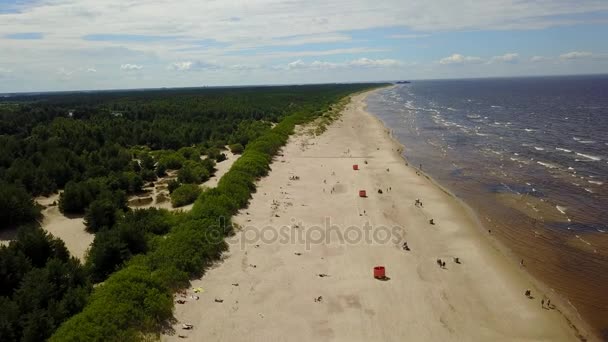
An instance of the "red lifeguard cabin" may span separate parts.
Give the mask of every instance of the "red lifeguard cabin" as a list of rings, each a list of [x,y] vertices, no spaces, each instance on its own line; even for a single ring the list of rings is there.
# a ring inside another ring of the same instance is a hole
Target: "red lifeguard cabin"
[[[384,266],[375,266],[373,270],[373,272],[374,278],[379,279],[386,279],[385,268]]]
[[[367,197],[366,194],[366,190],[359,190],[359,197],[363,197],[363,198]]]
[[[358,164],[355,164],[352,166],[353,170],[357,171],[355,170],[359,170],[359,168]]]

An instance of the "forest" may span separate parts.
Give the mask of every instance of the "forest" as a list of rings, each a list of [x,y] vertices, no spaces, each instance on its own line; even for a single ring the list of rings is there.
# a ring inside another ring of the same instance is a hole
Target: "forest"
[[[187,286],[190,277],[199,276],[226,248],[224,238],[232,233],[230,218],[237,210],[246,206],[255,187],[255,181],[267,173],[273,155],[284,145],[295,126],[321,116],[341,99],[352,93],[379,86],[375,84],[337,84],[329,85],[235,88],[202,88],[23,95],[0,99],[0,230],[18,232],[11,243],[0,248],[0,307],[0,341],[37,341],[50,338],[55,341],[118,341],[143,339],[146,334],[157,334],[172,316],[174,291]],[[70,256],[62,241],[46,233],[40,226],[42,208],[34,201],[35,197],[53,194],[62,189],[58,205],[62,214],[83,216],[87,230],[96,235],[83,263]],[[189,213],[176,213],[152,208],[132,210],[127,205],[128,196],[141,193],[143,186],[174,170],[178,178],[168,185],[174,207],[195,202]],[[214,174],[215,164],[226,157],[222,151],[227,148],[242,155],[222,178],[216,188],[203,190],[198,185]]]

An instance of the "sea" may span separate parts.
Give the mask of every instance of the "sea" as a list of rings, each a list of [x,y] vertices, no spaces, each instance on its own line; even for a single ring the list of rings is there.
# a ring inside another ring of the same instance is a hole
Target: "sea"
[[[571,312],[576,312],[602,337],[608,339],[608,76],[563,76],[559,77],[539,77],[414,81],[378,91],[367,97],[367,108],[391,130],[394,137],[404,145],[404,156],[410,165],[419,168],[473,209],[482,223],[484,234],[492,234],[505,248],[505,253],[517,263],[522,260],[530,274],[545,284],[565,301]]]

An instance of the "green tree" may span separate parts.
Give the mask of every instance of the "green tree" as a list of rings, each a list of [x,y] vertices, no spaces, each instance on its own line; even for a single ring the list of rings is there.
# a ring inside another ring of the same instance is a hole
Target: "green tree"
[[[11,184],[0,182],[0,229],[8,227],[12,227],[33,221],[40,217],[40,211],[39,207],[35,205],[31,197],[24,188]]]

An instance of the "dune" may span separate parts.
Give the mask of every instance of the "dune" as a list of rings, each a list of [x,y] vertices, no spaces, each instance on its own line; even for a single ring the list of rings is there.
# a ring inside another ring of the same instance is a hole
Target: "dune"
[[[300,127],[273,163],[271,173],[260,181],[248,208],[241,211],[234,219],[241,229],[229,240],[230,250],[223,259],[200,279],[192,280],[192,287],[184,297],[185,304],[176,304],[174,331],[162,336],[162,340],[169,341],[184,338],[195,341],[212,340],[232,341],[319,340],[360,341],[441,341],[455,340],[476,341],[572,341],[585,334],[571,326],[579,321],[562,315],[557,299],[551,298],[559,307],[552,309],[541,308],[542,291],[523,269],[493,245],[493,239],[461,203],[426,177],[407,165],[401,156],[402,147],[394,141],[380,121],[365,111],[365,93],[353,97],[338,119],[320,137],[306,134],[312,130]],[[385,266],[387,278],[382,281],[373,277],[373,267]],[[182,323],[193,324],[193,330],[182,330]],[[531,290],[533,299],[523,296],[527,288]],[[359,197],[359,190],[366,190],[367,197]],[[445,268],[438,266],[438,258],[445,262]],[[191,290],[199,287],[203,289],[195,294]],[[410,251],[401,248],[406,241]],[[413,204],[421,199],[422,207]]]
[[[88,233],[85,229],[84,217],[80,216],[76,216],[72,217],[63,215],[59,210],[58,205],[60,193],[47,197],[37,197],[36,202],[45,207],[42,211],[43,219],[40,226],[45,230],[63,241],[71,254],[82,261],[84,261],[86,253],[94,238],[94,234]]]

